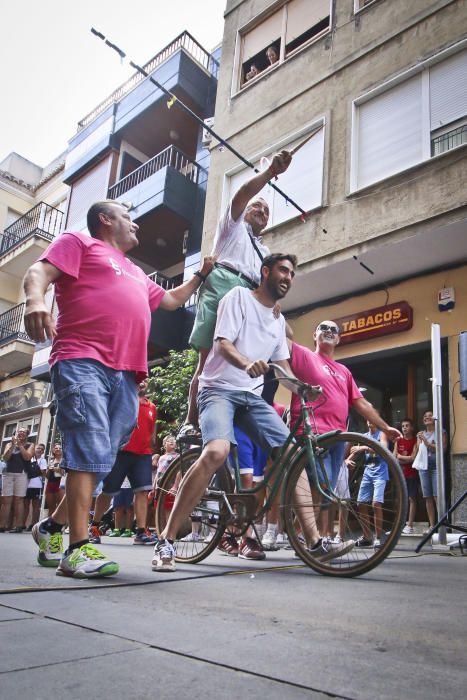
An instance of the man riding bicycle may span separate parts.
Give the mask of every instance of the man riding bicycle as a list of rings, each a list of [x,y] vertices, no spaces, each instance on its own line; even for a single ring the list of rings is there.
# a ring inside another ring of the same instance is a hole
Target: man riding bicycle
[[[269,358],[293,377],[288,361],[289,354],[285,333],[285,321],[282,315],[274,316],[273,309],[277,301],[285,296],[291,287],[297,262],[294,255],[274,254],[264,259],[261,269],[261,284],[255,291],[239,287],[230,291],[220,303],[214,339],[214,346],[207,359],[200,381],[198,403],[203,440],[203,450],[199,459],[193,464],[182,481],[167,524],[155,549],[152,567],[154,571],[175,571],[175,552],[173,544],[182,523],[195,508],[214,474],[227,458],[232,443],[236,444],[233,427],[234,420],[250,438],[268,453],[282,446],[288,438],[289,431],[277,414],[260,396],[262,382],[258,387],[258,378],[266,374],[269,368],[268,363],[264,358]],[[323,541],[314,522],[309,522],[306,537],[312,555],[318,558],[339,556],[353,546],[353,542],[336,545]],[[297,388],[291,384],[290,389],[295,392]]]

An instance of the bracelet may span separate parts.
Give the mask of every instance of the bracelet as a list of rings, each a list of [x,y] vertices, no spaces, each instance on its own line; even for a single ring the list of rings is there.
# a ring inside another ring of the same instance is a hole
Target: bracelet
[[[200,272],[199,270],[194,273],[194,276],[197,276],[201,281],[201,283],[204,283],[206,281],[207,277]]]

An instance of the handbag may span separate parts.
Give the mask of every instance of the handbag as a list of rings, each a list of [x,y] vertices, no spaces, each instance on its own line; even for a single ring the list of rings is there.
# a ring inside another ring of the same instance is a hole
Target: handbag
[[[38,463],[35,461],[30,461],[26,467],[25,470],[28,477],[30,479],[36,478],[41,476],[42,474],[41,470]]]
[[[417,453],[412,466],[415,469],[421,471],[427,470],[428,466],[428,451],[426,446],[424,442],[420,442]]]

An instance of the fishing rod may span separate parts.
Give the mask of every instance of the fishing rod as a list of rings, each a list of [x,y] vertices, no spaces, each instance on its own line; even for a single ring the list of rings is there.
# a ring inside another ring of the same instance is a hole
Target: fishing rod
[[[167,105],[169,109],[176,104],[196,121],[218,141],[222,146],[226,148],[248,167],[258,174],[262,172],[243,156],[227,141],[221,137],[193,111],[186,105],[173,93],[168,90],[154,78],[143,68],[130,59],[127,59],[131,67],[150,81],[169,98]],[[285,199],[286,203],[290,203],[300,214],[301,221],[305,224],[306,220],[307,212],[278,187],[273,183],[269,181],[268,185],[272,188]],[[97,37],[103,41],[106,45],[117,53],[122,61],[127,57],[125,52],[115,44],[107,39],[104,34],[92,27],[90,31]],[[300,148],[315,134],[316,129],[300,144],[292,151],[292,154]]]

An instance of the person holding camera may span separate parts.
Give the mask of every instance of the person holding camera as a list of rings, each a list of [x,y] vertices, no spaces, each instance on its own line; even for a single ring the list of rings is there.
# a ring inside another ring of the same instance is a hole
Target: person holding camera
[[[29,479],[28,474],[34,454],[34,444],[27,441],[29,433],[28,428],[20,427],[14,434],[3,455],[6,467],[3,473],[3,484],[1,501],[0,526],[0,532],[5,532],[8,526],[11,510],[13,506],[13,528],[11,532],[20,533],[24,528],[24,503]]]

